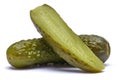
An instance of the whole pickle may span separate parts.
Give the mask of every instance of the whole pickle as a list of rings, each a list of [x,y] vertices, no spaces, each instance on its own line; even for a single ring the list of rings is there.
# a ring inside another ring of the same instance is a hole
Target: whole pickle
[[[9,63],[13,66],[17,68],[23,68],[28,66],[31,65],[38,63],[41,64],[52,62],[56,63],[56,62],[58,63],[63,62],[63,58],[62,60],[53,50],[49,45],[45,43],[43,38],[39,39],[41,38],[33,38],[35,39],[22,40],[11,45],[7,50],[7,59]]]
[[[16,68],[22,68],[30,66],[36,64],[54,63],[67,63],[61,58],[60,58],[46,42],[43,38],[33,38],[35,39],[22,40],[11,45],[7,50],[7,59],[10,64]],[[104,62],[109,58],[110,52],[110,47],[108,41],[107,41],[102,37],[95,35],[81,35],[79,36],[86,45],[93,51],[96,56]]]

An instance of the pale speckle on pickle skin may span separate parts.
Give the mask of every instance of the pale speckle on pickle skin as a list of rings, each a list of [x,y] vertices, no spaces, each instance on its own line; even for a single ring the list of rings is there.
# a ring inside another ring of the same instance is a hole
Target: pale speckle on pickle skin
[[[33,52],[28,52],[28,55],[31,55],[32,53]]]
[[[31,58],[31,56],[28,56],[28,58]]]
[[[21,55],[19,54],[23,54],[19,52],[18,54]]]
[[[41,56],[39,55],[41,54],[37,54],[37,57]]]
[[[35,56],[38,57],[40,57],[40,53],[39,55],[40,51],[34,51],[36,52],[32,51],[27,52],[25,53],[29,55],[27,56],[30,60],[30,58],[34,60],[35,60]]]

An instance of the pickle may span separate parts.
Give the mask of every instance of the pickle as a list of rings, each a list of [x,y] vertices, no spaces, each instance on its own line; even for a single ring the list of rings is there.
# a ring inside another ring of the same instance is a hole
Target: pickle
[[[44,5],[38,7],[30,11],[31,20],[32,20],[35,25],[37,29],[42,35],[43,37],[47,42],[53,49],[56,53],[68,63],[73,66],[83,69],[84,71],[93,72],[99,72],[103,70],[105,66],[104,65],[102,61],[98,58],[97,57],[83,41],[73,32],[63,20],[60,16],[53,8],[48,5],[44,4]]]
[[[99,59],[103,62],[104,62],[109,58],[110,54],[110,45],[108,41],[104,38],[100,36],[96,35],[80,35],[80,37],[85,44],[90,48]]]
[[[16,68],[23,68],[28,67],[35,64],[39,64],[56,63],[66,63],[63,59],[58,56],[53,50],[52,47],[49,46],[43,38],[33,38],[35,39],[22,40],[15,43],[10,46],[9,47],[7,50],[7,58],[9,63]],[[86,43],[86,44],[94,53],[94,54],[104,62],[109,58],[110,54],[110,46],[107,40],[106,40],[102,37],[95,35],[80,35],[79,37],[81,38],[84,43]]]
[[[50,49],[50,46],[44,42],[43,38],[39,39],[41,38],[36,39],[35,37],[34,39],[24,40],[19,41],[13,44],[9,47],[8,46],[7,53],[7,59],[8,61],[13,67],[18,68],[24,68],[34,64],[40,63],[39,64],[51,63],[49,62],[59,63],[66,62],[62,59],[56,54],[55,53],[51,47]]]

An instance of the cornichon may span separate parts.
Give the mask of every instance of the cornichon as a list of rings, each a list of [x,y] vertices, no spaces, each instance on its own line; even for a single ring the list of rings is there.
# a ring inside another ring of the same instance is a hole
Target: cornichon
[[[44,4],[44,5],[38,7],[30,11],[31,20],[32,20],[36,27],[38,31],[42,34],[43,38],[47,41],[56,53],[67,62],[73,66],[77,67],[89,72],[99,72],[103,70],[105,66],[104,65],[102,61],[98,58],[94,54],[78,36],[73,32],[63,20],[60,16],[53,8],[48,5]]]
[[[36,63],[42,64],[52,62],[56,63],[57,62],[63,62],[63,58],[62,60],[57,54],[56,55],[52,48],[51,49],[49,45],[45,43],[43,38],[39,39],[38,37],[38,39],[34,38],[35,39],[23,40],[22,40],[11,45],[7,50],[7,59],[10,64],[16,68],[22,68],[27,67],[34,64],[38,64]]]
[[[35,64],[39,64],[56,63],[66,63],[63,59],[58,56],[53,50],[52,47],[49,46],[43,38],[33,38],[35,39],[22,40],[14,43],[10,46],[9,47],[7,50],[7,58],[9,63],[16,68],[23,68],[28,67]],[[80,35],[79,37],[81,38],[84,43],[86,43],[86,44],[94,53],[94,54],[104,62],[109,58],[110,52],[110,46],[107,40],[106,40],[102,37],[95,35]]]
[[[104,62],[109,58],[110,54],[110,46],[108,41],[102,37],[97,35],[80,35],[80,37],[85,44],[90,48],[99,59],[103,62]]]

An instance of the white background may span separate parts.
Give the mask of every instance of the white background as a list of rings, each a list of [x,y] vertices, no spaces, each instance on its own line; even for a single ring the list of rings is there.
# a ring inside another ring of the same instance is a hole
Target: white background
[[[119,73],[120,71],[120,35],[120,28],[119,30],[120,24],[120,0],[1,0],[0,3],[0,80],[22,80],[20,79],[29,80],[109,80],[120,79]],[[72,29],[75,33],[80,34],[94,34],[102,36],[109,41],[111,48],[111,55],[110,57],[105,64],[106,68],[100,73],[85,73],[80,70],[81,69],[66,67],[57,67],[51,66],[45,67],[41,67],[29,69],[18,70],[11,67],[6,58],[6,51],[9,46],[13,43],[20,40],[25,39],[27,39],[41,37],[34,27],[30,19],[29,12],[32,9],[40,5],[45,4],[45,3],[53,7],[61,16],[64,20]]]

